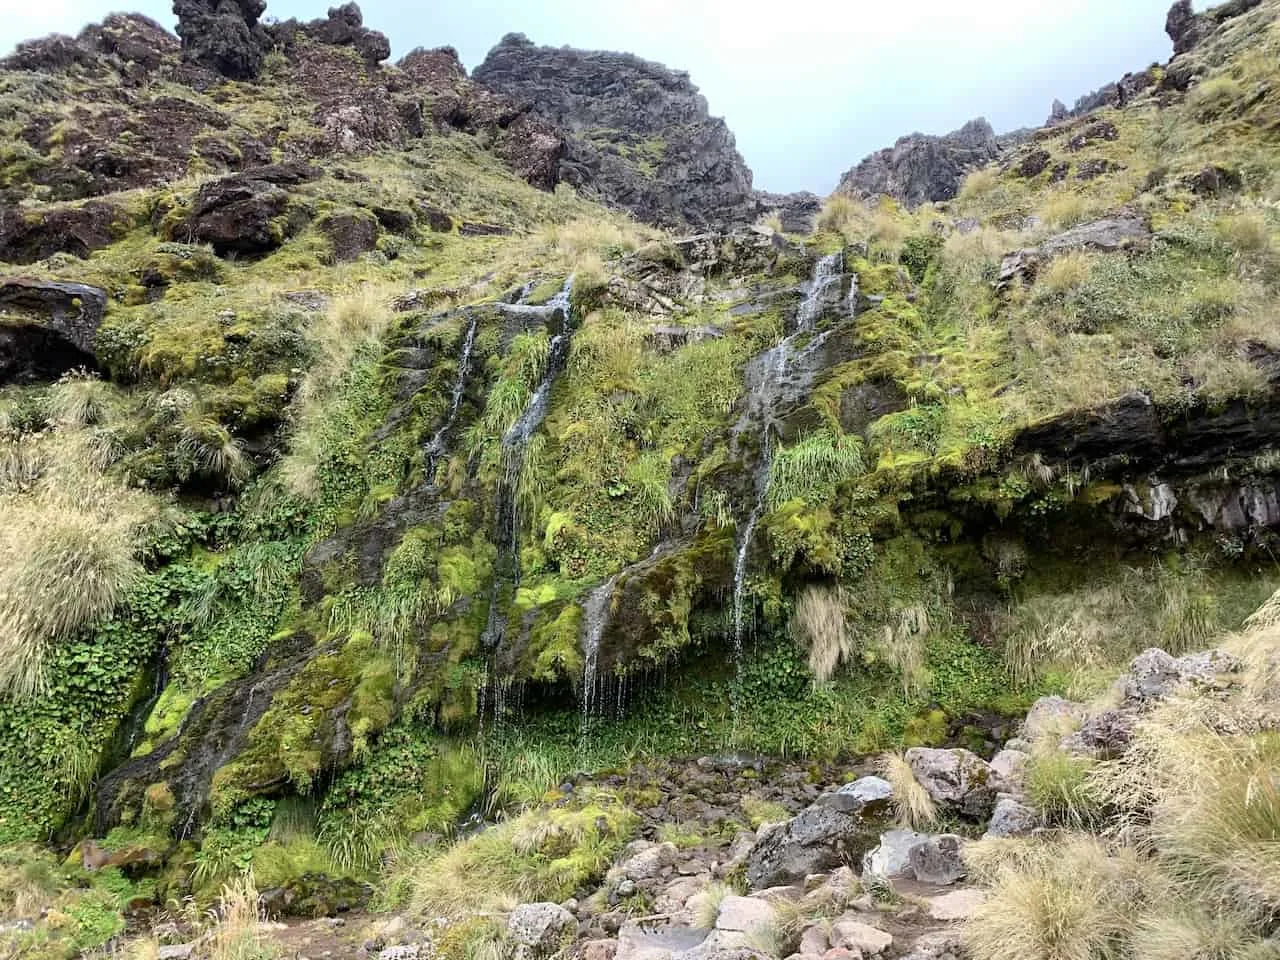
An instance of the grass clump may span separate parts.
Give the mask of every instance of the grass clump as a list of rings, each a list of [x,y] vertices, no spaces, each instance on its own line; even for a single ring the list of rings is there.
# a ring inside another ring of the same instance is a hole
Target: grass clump
[[[848,626],[844,601],[839,587],[813,584],[804,588],[797,598],[791,624],[793,636],[801,647],[808,650],[808,666],[816,681],[824,682],[830,679],[839,665],[848,659],[854,649],[854,637]]]
[[[574,890],[601,875],[636,826],[637,816],[617,803],[604,800],[577,809],[534,810],[464,840],[414,868],[411,880],[410,908],[419,915],[460,916],[464,913],[497,909],[510,899],[519,902],[565,900]]]
[[[1049,823],[1075,828],[1087,826],[1096,819],[1097,795],[1089,777],[1092,761],[1057,750],[1038,750],[1024,766],[1024,784],[1029,802]]]
[[[771,462],[768,492],[769,504],[775,509],[782,504],[798,498],[811,503],[829,502],[841,482],[862,472],[865,467],[861,441],[855,437],[834,434],[828,431],[817,431],[802,438],[793,445],[778,452]]]
[[[252,874],[247,873],[224,886],[216,912],[216,924],[209,935],[208,960],[272,960],[280,953],[267,939],[263,923],[265,919],[259,903],[259,898]]]
[[[44,437],[26,437],[0,441],[27,470],[30,483],[0,490],[0,512],[6,519],[0,531],[0,621],[6,625],[0,636],[0,691],[26,697],[44,688],[44,662],[51,645],[68,639],[110,614],[140,579],[143,570],[138,558],[140,533],[158,514],[153,499],[107,476],[97,450],[83,431],[68,428]]]
[[[899,823],[905,827],[918,830],[937,822],[937,811],[934,801],[926,789],[920,784],[906,759],[899,754],[890,753],[882,756],[880,763],[881,776],[893,787],[893,802]]]

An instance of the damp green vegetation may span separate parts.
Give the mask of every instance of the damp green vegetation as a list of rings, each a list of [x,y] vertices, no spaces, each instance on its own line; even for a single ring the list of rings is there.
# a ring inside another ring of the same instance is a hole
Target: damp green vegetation
[[[270,159],[316,158],[317,177],[290,186],[267,251],[236,257],[186,240],[183,223],[212,166],[154,188],[109,191],[111,243],[22,266],[32,277],[98,284],[109,294],[92,370],[0,389],[0,608],[18,627],[0,641],[0,912],[40,922],[18,936],[25,955],[70,956],[106,945],[135,913],[185,899],[203,910],[245,876],[319,916],[337,901],[401,905],[425,917],[502,909],[509,898],[563,900],[598,879],[637,830],[642,796],[560,787],[582,773],[736,751],[837,763],[908,746],[964,745],[981,752],[1040,695],[1100,696],[1128,658],[1153,645],[1176,654],[1207,647],[1280,586],[1274,536],[1259,519],[1280,467],[1272,442],[1244,425],[1272,422],[1280,261],[1274,79],[1275,26],[1244,55],[1210,41],[1198,86],[1160,91],[1036,132],[998,164],[972,173],[956,201],[912,210],[835,195],[801,241],[758,231],[692,241],[639,225],[561,187],[535,190],[470,134],[428,134],[406,147],[330,156],[283,56],[270,57],[265,84],[139,90],[140,104],[170,95],[227,121],[192,142],[213,152],[271,128]],[[71,145],[100,118],[65,105],[85,92],[82,77],[6,72],[0,88],[0,189],[20,191],[29,211],[60,212],[70,200],[48,176],[60,143]],[[1050,823],[1075,830],[1099,816],[1085,764],[1050,753],[1031,762],[1028,796]],[[1126,430],[1088,432],[1137,392],[1168,436],[1208,435],[1223,415],[1241,442],[1225,452],[1172,451],[1157,470]],[[842,305],[799,333],[794,320],[816,254],[843,257]],[[1139,221],[1128,243],[1052,247],[1053,238],[1107,216]],[[472,960],[501,937],[486,917],[442,933],[440,955]],[[651,175],[666,161],[665,141],[588,136]],[[33,147],[12,119],[23,102],[49,112],[60,142]],[[662,838],[689,849],[709,839],[701,825],[672,823]],[[763,799],[744,806],[741,825],[755,828],[786,813]],[[786,381],[763,415],[748,392],[762,375]],[[784,343],[792,369],[760,372],[758,358]],[[355,253],[334,239],[344,222],[366,239]]]

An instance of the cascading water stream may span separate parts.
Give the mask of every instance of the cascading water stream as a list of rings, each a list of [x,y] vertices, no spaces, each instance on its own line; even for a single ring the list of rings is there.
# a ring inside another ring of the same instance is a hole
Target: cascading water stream
[[[775,412],[793,361],[806,350],[815,349],[825,341],[828,331],[811,338],[798,355],[795,346],[799,338],[812,335],[819,317],[838,295],[844,274],[843,253],[835,253],[818,259],[796,315],[795,330],[749,366],[747,380],[749,395],[747,406],[734,431],[739,436],[758,424],[762,444],[754,478],[755,500],[737,544],[733,581],[733,640],[736,673],[741,674],[743,653],[746,578],[749,554],[756,528],[765,508],[772,457],[772,436],[778,425]],[[856,279],[849,301],[856,305]],[[735,728],[737,723],[737,703],[733,706]]]
[[[614,590],[621,573],[615,575],[591,591],[583,605],[584,617],[583,649],[584,657],[584,671],[582,697],[582,728],[585,735],[586,725],[595,703],[597,695],[599,649],[604,631],[610,619]]]
[[[504,313],[514,316],[533,316],[550,323],[558,313],[561,319],[557,331],[551,338],[544,372],[520,416],[502,437],[501,465],[497,503],[497,534],[499,553],[497,570],[483,642],[487,649],[494,649],[506,635],[507,617],[501,606],[501,590],[503,575],[514,588],[520,585],[518,488],[529,440],[545,420],[552,387],[567,364],[572,333],[572,315],[571,306],[573,279],[571,275],[558,293],[543,305],[505,304],[499,306]]]

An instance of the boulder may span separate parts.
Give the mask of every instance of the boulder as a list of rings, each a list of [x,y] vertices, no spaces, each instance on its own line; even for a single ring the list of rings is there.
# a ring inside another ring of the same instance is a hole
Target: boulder
[[[854,859],[859,853],[858,847],[867,841],[868,829],[858,814],[844,812],[821,805],[813,805],[788,821],[768,828],[757,841],[747,859],[747,878],[752,890],[803,880],[808,875],[825,871]]]
[[[946,834],[932,837],[911,847],[908,851],[908,863],[916,880],[926,883],[948,885],[956,882],[967,875],[962,853],[963,841],[958,835]]]
[[[1213,650],[1190,654],[1177,658],[1158,648],[1149,648],[1134,658],[1127,673],[1117,681],[1118,688],[1127,702],[1140,704],[1164,698],[1181,689],[1191,686],[1214,686],[1223,678],[1238,673],[1242,665],[1237,658],[1221,650]]]
[[[1056,257],[1073,250],[1089,250],[1101,252],[1114,252],[1147,243],[1152,234],[1144,219],[1131,214],[1121,214],[1080,225],[1048,239],[1037,247],[1012,252],[1003,258],[997,280],[997,289],[1004,290],[1016,282],[1033,280],[1041,265]]]
[[[117,218],[117,210],[105,202],[91,201],[79,206],[62,206],[21,209],[17,207],[0,207],[0,262],[28,264],[45,259],[57,253],[67,253],[86,259],[91,252],[108,245],[116,238],[112,228]]]
[[[933,920],[949,922],[968,920],[985,902],[988,896],[984,890],[968,888],[949,892],[938,896],[927,898],[926,902],[928,915]]]
[[[319,222],[318,227],[329,239],[332,245],[334,258],[337,262],[350,262],[376,247],[378,235],[378,222],[375,215],[352,211],[330,215]]]
[[[320,170],[307,164],[292,162],[260,167],[214,179],[199,188],[186,217],[170,230],[172,239],[190,243],[210,243],[218,255],[239,254],[261,254],[279,247],[305,220],[306,214],[298,208],[290,209],[289,194],[283,187],[318,178]]]
[[[624,880],[641,881],[649,880],[657,877],[676,863],[679,852],[675,844],[667,842],[653,845],[636,852],[629,858],[609,871],[608,878],[612,881]]]
[[[100,288],[84,284],[24,279],[0,280],[0,384],[49,382],[72,370],[97,368],[93,350],[97,332],[105,313],[107,294]]]
[[[1010,795],[1000,795],[984,838],[999,838],[1024,836],[1032,833],[1042,824],[1036,811]]]
[[[993,776],[992,787],[998,791],[1015,792],[1020,789],[1025,765],[1030,760],[1030,754],[1023,751],[1006,747],[995,755],[989,763]]]
[[[834,947],[847,949],[858,953],[865,957],[871,957],[883,954],[893,945],[894,939],[891,934],[851,916],[845,916],[833,922],[831,926],[830,941]]]
[[[272,27],[271,34],[276,43],[287,50],[292,50],[299,36],[304,36],[311,41],[331,46],[352,47],[368,64],[375,65],[390,57],[390,42],[383,33],[364,27],[362,11],[357,3],[349,2],[328,10],[325,18],[312,20],[304,24],[292,19]]]
[[[517,953],[532,960],[548,957],[562,949],[572,939],[578,925],[572,914],[557,904],[546,902],[519,905],[509,914],[507,926],[508,935],[517,946]]]
[[[992,771],[985,761],[970,751],[961,748],[949,749],[917,748],[907,750],[905,757],[917,780],[935,802],[971,819],[986,820],[994,804],[995,793],[992,787]]]
[[[1045,739],[1056,741],[1076,729],[1087,715],[1087,708],[1083,705],[1055,695],[1041,697],[1030,708],[1023,722],[1021,736],[1023,740],[1033,742]]]
[[[717,930],[746,933],[758,932],[767,930],[776,922],[777,916],[776,910],[768,900],[753,897],[727,896],[720,903],[715,924]]]
[[[816,803],[846,813],[860,813],[875,814],[888,812],[892,801],[893,788],[886,780],[875,776],[866,776],[826,794],[819,798]]]
[[[1123,754],[1129,747],[1137,722],[1137,715],[1132,710],[1113,709],[1103,711],[1086,719],[1077,730],[1062,739],[1060,743],[1061,749],[1069,753],[1101,759],[1109,759]]]
[[[798,951],[802,956],[822,956],[831,945],[825,924],[815,924],[805,929],[799,938]]]
[[[929,840],[929,835],[906,829],[893,829],[881,834],[879,844],[865,855],[863,863],[863,872],[886,878],[907,876],[911,867],[910,852],[912,848]]]

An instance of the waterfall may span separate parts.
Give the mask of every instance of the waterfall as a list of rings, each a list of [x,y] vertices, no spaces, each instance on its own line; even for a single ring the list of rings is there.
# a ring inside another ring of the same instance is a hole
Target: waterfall
[[[842,252],[820,257],[815,266],[811,280],[804,286],[804,295],[796,315],[795,331],[774,347],[760,355],[747,368],[748,403],[733,432],[737,437],[756,429],[762,439],[762,447],[754,475],[755,500],[737,543],[733,580],[733,638],[736,669],[741,672],[744,633],[746,576],[750,549],[758,523],[764,513],[772,455],[772,436],[778,426],[776,410],[789,388],[794,393],[794,386],[787,382],[794,362],[822,345],[831,331],[825,331],[808,339],[802,348],[795,347],[798,340],[813,333],[818,319],[826,308],[839,299],[839,292],[844,276],[844,258]],[[855,314],[857,286],[855,277],[847,302],[849,316]]]
[[[447,415],[425,449],[426,479],[428,484],[434,488],[439,458],[444,454],[449,435],[458,414],[470,375],[471,359],[478,327],[479,314],[473,311],[469,318],[459,356],[457,371],[451,394],[451,400]]]
[[[561,318],[557,332],[551,338],[544,373],[521,414],[502,437],[501,465],[497,503],[497,534],[499,557],[483,644],[491,649],[500,644],[506,634],[507,616],[501,608],[501,581],[505,572],[512,587],[520,585],[519,550],[519,520],[517,499],[520,476],[523,470],[528,442],[545,418],[553,385],[567,364],[572,332],[572,314],[571,305],[573,279],[570,275],[560,291],[545,304],[536,306],[522,303],[498,305],[504,314],[515,316],[534,316],[549,324],[558,314]]]
[[[826,302],[828,293],[833,286],[838,287],[842,281],[844,266],[843,254],[839,252],[819,258],[815,266],[813,275],[806,289],[805,296],[797,312],[796,321],[797,332],[812,332]]]

